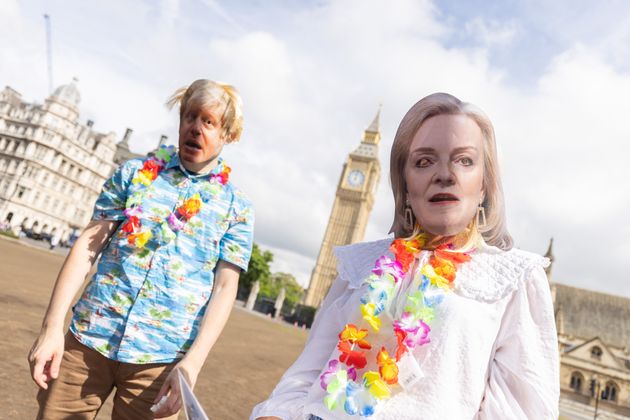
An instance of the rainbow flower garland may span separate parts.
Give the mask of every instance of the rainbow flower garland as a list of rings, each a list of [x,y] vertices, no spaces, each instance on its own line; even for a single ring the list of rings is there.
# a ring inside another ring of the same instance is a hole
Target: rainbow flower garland
[[[470,260],[469,254],[453,251],[451,245],[445,244],[436,248],[426,264],[420,269],[412,284],[401,316],[393,322],[393,333],[396,338],[396,348],[390,353],[384,346],[376,353],[375,360],[378,371],[371,370],[365,371],[358,382],[359,372],[369,364],[367,352],[373,348],[367,339],[369,334],[367,328],[360,328],[353,324],[347,324],[340,333],[337,348],[340,353],[338,359],[329,360],[326,371],[320,376],[320,385],[327,392],[323,402],[330,411],[341,408],[348,414],[366,417],[373,415],[378,404],[390,398],[399,386],[399,362],[406,352],[429,343],[430,324],[434,317],[436,308],[451,289],[459,264]],[[420,235],[410,240],[395,239],[389,248],[395,256],[395,260],[383,255],[377,260],[371,274],[365,281],[369,289],[361,299],[360,311],[363,319],[376,334],[380,331],[382,313],[392,306],[396,293],[396,285],[404,279],[426,240],[425,236]]]
[[[145,161],[142,168],[137,171],[131,182],[138,187],[127,200],[124,214],[127,218],[120,230],[125,233],[129,244],[138,248],[143,248],[153,235],[150,229],[142,229],[140,218],[143,212],[142,207],[142,202],[148,188],[177,152],[174,146],[163,146],[151,157]],[[169,242],[175,238],[177,232],[183,229],[190,219],[201,211],[203,203],[219,192],[221,186],[228,183],[231,169],[225,164],[223,170],[219,173],[210,175],[209,180],[201,189],[201,193],[197,193],[181,202],[176,208],[161,224],[160,233],[164,242]]]

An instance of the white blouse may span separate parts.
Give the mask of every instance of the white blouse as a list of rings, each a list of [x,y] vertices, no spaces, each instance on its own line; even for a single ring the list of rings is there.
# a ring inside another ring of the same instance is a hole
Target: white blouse
[[[459,266],[454,288],[437,308],[431,327],[431,343],[412,350],[424,376],[412,389],[399,392],[378,406],[377,411],[371,418],[380,420],[431,419],[558,419],[559,369],[557,338],[549,286],[544,267],[548,265],[548,260],[537,255],[518,250],[503,251],[495,247],[485,245],[471,254],[473,259]],[[393,257],[388,250],[390,239],[335,248],[339,275],[333,284],[316,317],[303,352],[282,378],[268,399],[255,407],[249,419],[265,416],[276,416],[286,420],[308,419],[311,413],[324,419],[358,419],[347,415],[340,409],[329,411],[322,402],[326,392],[321,388],[319,378],[335,351],[339,333],[347,323],[358,322],[360,299],[367,287],[363,281],[370,273],[377,258],[384,254]],[[421,251],[419,268],[428,257],[429,251]]]

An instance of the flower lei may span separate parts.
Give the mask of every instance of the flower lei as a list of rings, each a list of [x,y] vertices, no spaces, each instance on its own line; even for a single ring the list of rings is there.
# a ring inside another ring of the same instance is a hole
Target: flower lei
[[[177,152],[174,146],[162,146],[154,155],[145,161],[142,168],[138,170],[132,180],[132,184],[137,185],[138,189],[128,198],[124,212],[126,219],[121,228],[122,232],[126,233],[129,244],[138,248],[143,248],[153,235],[150,229],[142,229],[140,218],[143,212],[142,202],[148,188]],[[183,229],[190,219],[201,211],[203,202],[218,192],[218,187],[227,184],[231,169],[225,164],[223,170],[219,173],[210,175],[208,185],[202,187],[202,193],[197,193],[181,202],[169,215],[161,225],[160,233],[165,242],[169,242],[175,238],[177,232]]]
[[[365,350],[371,350],[372,346],[368,340],[368,328],[359,328],[353,324],[347,324],[340,333],[337,348],[340,353],[338,359],[330,360],[326,369],[320,377],[320,385],[327,392],[323,402],[330,411],[342,407],[347,414],[368,417],[374,414],[376,406],[383,401],[389,399],[398,386],[399,362],[405,353],[430,342],[430,324],[435,315],[435,309],[451,289],[455,278],[458,265],[471,259],[468,254],[453,251],[451,245],[445,244],[436,248],[426,264],[420,269],[407,297],[402,315],[393,322],[393,331],[397,344],[391,353],[384,346],[376,353],[375,361],[379,371],[369,370],[363,373],[361,380],[356,380],[359,376],[358,371],[366,367],[368,360]],[[422,234],[410,240],[395,239],[390,246],[390,250],[395,256],[395,261],[384,255],[377,260],[370,276],[365,279],[368,289],[361,299],[360,309],[362,317],[375,333],[379,332],[381,325],[380,315],[391,307],[395,296],[396,284],[404,279],[426,240]]]

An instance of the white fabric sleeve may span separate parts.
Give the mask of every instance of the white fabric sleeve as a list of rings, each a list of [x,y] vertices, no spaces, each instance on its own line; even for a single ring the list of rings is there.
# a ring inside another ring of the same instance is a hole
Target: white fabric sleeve
[[[536,266],[528,272],[509,302],[504,315],[498,335],[493,358],[490,363],[489,372],[484,398],[476,418],[480,420],[491,419],[557,419],[559,399],[559,361],[556,329],[549,285],[545,272],[541,266]]]
[[[266,416],[275,416],[285,420],[301,419],[303,415],[302,411],[309,391],[314,382],[319,380],[319,374],[326,364],[338,340],[339,331],[343,327],[339,309],[335,302],[345,294],[350,295],[353,290],[349,288],[347,282],[338,277],[333,283],[316,316],[311,328],[304,350],[294,363],[285,373],[267,400],[255,406],[250,416],[250,420]]]

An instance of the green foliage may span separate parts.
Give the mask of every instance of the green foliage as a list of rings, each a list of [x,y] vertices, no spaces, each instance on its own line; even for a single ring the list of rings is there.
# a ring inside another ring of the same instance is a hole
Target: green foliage
[[[0,235],[1,235],[8,237],[13,238],[15,239],[19,237],[12,232],[8,230],[4,231],[5,230],[0,230]]]
[[[261,282],[260,295],[274,299],[275,300],[283,287],[285,290],[285,303],[283,306],[292,309],[298,304],[302,297],[304,290],[299,283],[298,283],[293,275],[286,273],[274,273],[269,280],[265,282]]]
[[[273,254],[268,251],[261,252],[260,248],[254,242],[253,247],[252,254],[247,272],[241,274],[239,282],[239,298],[246,299],[253,285],[256,280],[260,281],[261,286],[269,281],[270,277],[271,277],[270,264],[273,260]]]

